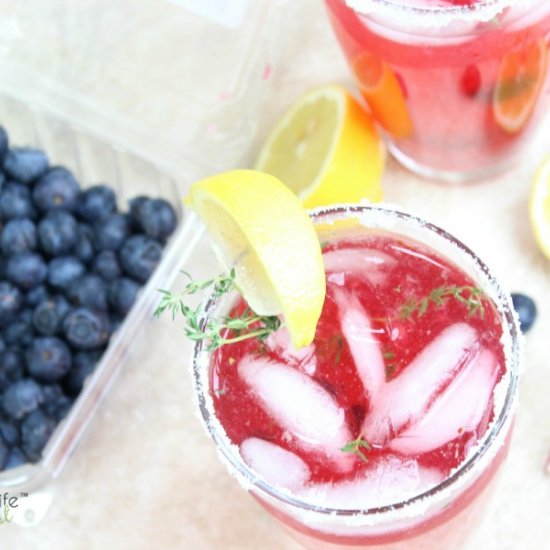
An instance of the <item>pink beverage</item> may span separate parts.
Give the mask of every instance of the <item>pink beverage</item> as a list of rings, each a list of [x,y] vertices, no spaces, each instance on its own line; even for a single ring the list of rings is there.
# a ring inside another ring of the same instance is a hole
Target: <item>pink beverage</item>
[[[452,548],[469,532],[464,523],[479,515],[478,505],[506,452],[517,378],[517,326],[508,299],[472,252],[441,230],[408,215],[373,207],[333,208],[314,216],[321,225],[328,293],[313,343],[305,349],[294,350],[283,327],[263,341],[248,340],[221,348],[209,356],[197,345],[195,367],[200,407],[208,427],[231,470],[252,493],[307,548],[365,547],[404,548]],[[347,223],[342,229],[328,224],[343,217]],[[230,314],[240,313],[245,304],[240,300]],[[355,217],[359,224],[348,224]]]
[[[518,157],[523,146],[541,120],[549,102],[550,82],[547,59],[550,30],[550,3],[543,0],[326,0],[332,25],[352,70],[359,89],[388,141],[391,152],[405,166],[426,177],[451,181],[463,181],[487,176],[502,170]]]

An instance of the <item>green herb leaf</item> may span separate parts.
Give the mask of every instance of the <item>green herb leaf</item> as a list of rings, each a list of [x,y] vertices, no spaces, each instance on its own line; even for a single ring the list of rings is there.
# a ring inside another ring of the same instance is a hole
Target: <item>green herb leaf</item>
[[[341,452],[351,453],[357,456],[365,462],[368,462],[368,458],[365,452],[371,450],[371,445],[364,439],[362,435],[359,435],[356,439],[349,442],[340,449]]]
[[[237,317],[226,316],[220,321],[213,319],[209,320],[205,327],[201,329],[200,320],[204,313],[204,304],[200,304],[194,309],[185,304],[184,297],[213,286],[213,297],[218,298],[236,288],[235,277],[235,272],[233,268],[229,275],[221,275],[216,278],[203,281],[194,281],[188,273],[183,272],[190,280],[181,293],[175,294],[169,291],[158,289],[162,296],[159,304],[154,312],[154,316],[158,317],[167,310],[172,312],[172,318],[175,319],[178,314],[182,315],[186,323],[184,330],[187,337],[193,341],[208,340],[207,350],[211,351],[225,345],[251,338],[262,340],[281,326],[281,320],[275,316],[261,316],[256,314],[248,307]]]
[[[428,310],[431,304],[437,307],[441,306],[449,299],[454,299],[465,305],[468,311],[468,316],[472,316],[478,313],[483,319],[484,315],[484,307],[482,301],[485,295],[481,289],[470,286],[452,286],[443,285],[432,290],[429,295],[421,298],[412,298],[402,305],[400,311],[400,317],[403,319],[412,319],[415,313],[417,317],[423,316]]]

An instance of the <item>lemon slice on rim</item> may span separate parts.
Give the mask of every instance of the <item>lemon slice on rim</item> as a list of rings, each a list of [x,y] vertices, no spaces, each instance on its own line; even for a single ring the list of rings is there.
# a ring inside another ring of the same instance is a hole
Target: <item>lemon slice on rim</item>
[[[296,101],[274,127],[262,148],[255,165],[257,169],[276,176],[301,198],[307,209],[336,203],[355,202],[365,199],[375,202],[382,199],[381,179],[385,161],[385,146],[376,131],[370,116],[344,88],[338,85],[327,85],[310,91]]]
[[[227,271],[235,269],[237,286],[250,307],[259,315],[283,315],[294,347],[308,346],[313,339],[324,301],[326,289],[322,254],[318,238],[312,222],[300,201],[288,188],[276,178],[267,174],[250,170],[235,170],[210,177],[194,184],[190,191],[191,205],[205,223],[219,260]]]
[[[550,259],[550,156],[542,164],[536,173],[530,193],[529,208],[529,215],[532,229],[537,243],[544,254]]]

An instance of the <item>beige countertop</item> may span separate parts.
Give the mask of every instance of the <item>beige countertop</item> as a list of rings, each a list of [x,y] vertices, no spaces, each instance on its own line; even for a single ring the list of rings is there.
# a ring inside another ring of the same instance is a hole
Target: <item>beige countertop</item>
[[[197,550],[242,549],[289,550],[298,548],[224,470],[193,409],[189,371],[189,348],[178,326],[166,318],[151,324],[146,343],[133,355],[74,456],[53,489],[55,493],[50,510],[38,527],[24,528],[13,524],[0,526],[0,544],[3,548],[53,550],[116,548],[121,549],[176,548]],[[480,184],[457,187],[421,181],[390,160],[383,180],[386,200],[397,203],[442,226],[469,245],[492,267],[508,290],[529,293],[539,305],[539,318],[526,340],[526,362],[512,446],[497,489],[483,523],[471,541],[468,550],[542,550],[550,546],[550,478],[542,472],[550,444],[550,398],[550,362],[547,349],[550,330],[550,262],[541,255],[533,240],[527,218],[528,191],[536,166],[550,149],[550,142],[542,131],[519,165],[501,177]],[[321,0],[304,0],[289,28],[282,59],[272,77],[271,88],[255,143],[260,143],[264,134],[291,101],[313,84],[335,81],[351,86],[351,80],[329,25]],[[206,242],[202,241],[192,263],[199,269],[205,268],[213,262]],[[550,131],[550,119],[545,122],[546,136]]]

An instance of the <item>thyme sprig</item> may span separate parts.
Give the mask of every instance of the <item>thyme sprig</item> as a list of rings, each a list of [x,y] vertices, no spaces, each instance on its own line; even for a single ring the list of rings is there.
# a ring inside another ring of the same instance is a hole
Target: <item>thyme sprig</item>
[[[368,458],[365,452],[371,450],[371,446],[363,437],[361,433],[356,439],[349,442],[341,448],[340,447],[340,451],[353,454],[359,457],[363,462],[368,462]]]
[[[171,311],[173,320],[181,313],[186,323],[184,330],[187,337],[193,341],[208,341],[206,350],[211,351],[225,345],[251,338],[262,340],[281,326],[281,320],[276,316],[267,316],[257,315],[247,306],[239,316],[225,316],[220,319],[211,319],[201,325],[200,321],[206,311],[202,302],[194,309],[185,303],[186,296],[194,294],[209,287],[213,287],[212,297],[218,298],[236,288],[235,271],[233,268],[228,276],[224,274],[212,279],[201,281],[194,281],[187,272],[182,272],[191,280],[179,294],[164,290],[158,290],[163,295],[160,302],[154,313],[155,317],[158,317],[167,310]]]
[[[167,310],[172,311],[172,317],[174,320],[179,312],[186,317],[186,311],[191,308],[185,305],[184,298],[185,296],[194,294],[201,290],[214,286],[213,296],[217,298],[231,291],[236,287],[235,280],[235,270],[233,269],[228,276],[224,274],[212,279],[200,281],[193,280],[190,274],[185,271],[180,271],[191,280],[178,295],[166,290],[158,289],[162,296],[161,301],[154,312],[154,316],[158,317]],[[196,311],[200,313],[203,309],[199,306]]]
[[[468,311],[469,317],[479,314],[482,319],[484,316],[484,308],[482,300],[484,294],[482,290],[476,287],[470,286],[458,286],[454,285],[450,286],[443,285],[432,290],[428,295],[421,298],[411,298],[401,307],[400,316],[404,319],[412,319],[414,314],[418,317],[424,316],[431,304],[439,307],[445,303],[448,299],[454,299],[465,305]]]

